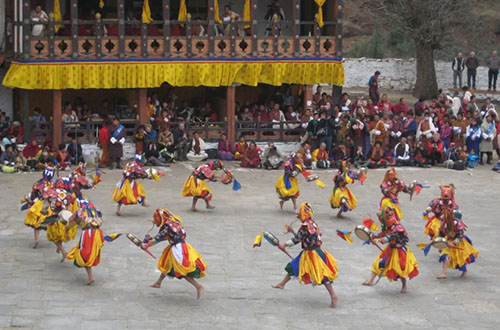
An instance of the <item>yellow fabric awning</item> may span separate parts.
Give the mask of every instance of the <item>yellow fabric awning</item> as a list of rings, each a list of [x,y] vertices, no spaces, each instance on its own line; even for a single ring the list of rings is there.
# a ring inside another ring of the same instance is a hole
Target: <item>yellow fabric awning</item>
[[[232,59],[227,61],[209,60],[184,60],[180,61],[168,60],[115,60],[101,61],[97,60],[75,61],[13,61],[3,81],[3,85],[12,88],[49,90],[70,89],[105,89],[128,88],[155,88],[167,83],[173,86],[207,86],[211,87],[230,86],[235,83],[254,86],[260,83],[278,86],[284,84],[303,84],[310,85],[320,83],[327,83],[337,85],[344,85],[344,65],[342,59],[323,59],[261,60],[257,59],[237,60]]]

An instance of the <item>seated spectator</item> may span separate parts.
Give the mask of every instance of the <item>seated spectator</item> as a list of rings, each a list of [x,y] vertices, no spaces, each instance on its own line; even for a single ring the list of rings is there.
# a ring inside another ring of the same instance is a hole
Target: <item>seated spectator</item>
[[[166,149],[169,153],[173,154],[175,150],[174,145],[174,137],[168,126],[165,126],[161,131],[158,136],[158,144],[161,150]]]
[[[218,158],[222,160],[229,161],[233,160],[234,156],[233,152],[232,151],[231,143],[227,140],[227,136],[224,132],[221,136],[221,139],[218,144],[218,148],[217,152]]]
[[[144,134],[144,139],[145,143],[149,143],[151,141],[157,141],[158,135],[157,131],[154,129],[153,128],[151,124],[146,124],[144,125],[145,129]]]
[[[400,98],[399,103],[396,104],[392,106],[392,112],[395,114],[399,114],[403,117],[407,117],[406,116],[410,111],[410,109],[406,103],[406,101],[404,98]]]
[[[27,162],[27,166],[33,169],[35,168],[36,163],[37,155],[40,149],[35,139],[32,139],[30,143],[26,145],[22,152],[22,155],[26,158]]]
[[[312,155],[311,146],[308,142],[304,143],[302,147],[303,161],[305,167],[309,169],[312,168]]]
[[[330,165],[332,168],[337,165],[337,162],[349,157],[348,156],[347,149],[345,144],[341,144],[331,149],[330,155]]]
[[[186,155],[188,151],[189,144],[188,143],[187,136],[185,132],[185,124],[183,123],[179,123],[179,125],[174,129],[172,133],[174,138],[175,148],[176,159],[180,161],[187,160]]]
[[[54,158],[48,146],[45,146],[41,151],[41,152],[37,160],[36,170],[44,170],[47,165],[52,166],[54,166],[55,162]]]
[[[14,139],[16,139],[13,141],[17,144],[23,143],[24,141],[24,132],[22,127],[19,121],[14,121],[11,126],[10,128],[10,132],[11,140]]]
[[[446,120],[440,129],[440,135],[441,139],[444,143],[444,147],[446,148],[450,146],[453,134],[453,132],[451,126],[451,122],[448,120]]]
[[[269,170],[270,169],[279,169],[283,163],[283,157],[276,147],[273,143],[269,143],[267,148],[264,152],[263,156],[264,162],[264,168]]]
[[[443,164],[446,168],[457,169],[463,170],[465,166],[466,154],[463,152],[461,147],[457,146],[452,142],[447,150],[445,154],[445,159],[443,163]]]
[[[435,126],[428,110],[425,110],[424,117],[424,118],[419,124],[417,129],[416,136],[417,141],[420,140],[420,136],[430,139],[432,138],[433,134],[437,133],[437,129]]]
[[[383,94],[381,99],[378,103],[377,105],[380,110],[384,109],[384,111],[392,111],[392,105],[388,99],[388,98],[387,94]],[[386,109],[383,108],[385,107]]]
[[[397,143],[394,149],[394,155],[397,167],[398,166],[409,166],[413,165],[412,159],[411,158],[410,147],[408,143],[407,142],[407,138],[403,137],[402,136],[401,141],[402,142]]]
[[[198,132],[194,132],[193,135],[192,141],[190,142],[188,154],[186,156],[188,160],[198,162],[202,161],[208,158],[208,154],[205,151],[206,146],[204,140],[200,137]]]
[[[444,145],[443,141],[441,141],[439,133],[435,133],[431,139],[427,141],[427,157],[431,164],[433,166],[437,164],[441,164],[443,162],[444,158]]]
[[[68,145],[67,149],[72,164],[78,164],[83,161],[82,147],[81,146],[76,140],[77,139],[73,138],[71,143]]]
[[[321,143],[319,148],[316,149],[312,154],[312,167],[313,169],[320,168],[324,169],[329,168],[330,164],[328,153],[326,149],[326,145],[325,143]]]
[[[145,127],[144,125],[140,125],[137,132],[134,137],[136,149],[135,154],[142,154],[144,151],[144,147],[145,131]]]
[[[477,154],[475,149],[471,149],[467,157],[467,167],[472,168],[474,168],[478,166],[479,159],[479,155]]]
[[[426,153],[422,141],[418,142],[413,153],[413,157],[414,165],[421,167],[426,168],[430,167],[430,163],[426,157],[425,158]]]
[[[17,156],[15,152],[12,144],[8,144],[10,145],[5,146],[5,151],[1,154],[0,159],[0,164],[2,171],[3,172],[7,173],[11,173],[17,170],[16,162]]]
[[[392,122],[391,126],[389,130],[389,142],[390,148],[394,148],[395,145],[399,142],[401,137],[403,133],[403,123],[401,122],[399,113],[395,113],[393,116]]]
[[[415,137],[417,129],[417,124],[412,113],[411,112],[407,114],[407,116],[402,120],[403,126],[403,136],[410,137]]]
[[[374,146],[372,150],[371,155],[369,159],[369,163],[368,167],[370,168],[374,168],[387,167],[387,162],[385,159],[385,153],[383,148],[382,147],[382,143],[381,141],[377,141]]]
[[[235,148],[234,160],[242,160],[246,151],[246,150],[248,147],[247,143],[246,143],[244,135],[240,135],[239,142],[236,143]]]
[[[146,145],[144,151],[144,155],[146,159],[146,163],[147,165],[156,166],[165,166],[167,165],[163,159],[162,158],[160,152],[160,148],[158,144],[153,140],[149,140],[149,141]]]
[[[354,155],[354,164],[356,168],[365,167],[369,166],[369,161],[366,157],[363,148],[363,146],[359,145],[358,145]]]
[[[56,153],[56,154],[55,158],[58,163],[58,167],[59,166],[63,169],[69,169],[69,168],[71,164],[71,159],[69,155],[68,151],[66,151],[66,145],[64,144],[60,144]]]
[[[255,142],[251,142],[249,145],[248,149],[246,151],[241,163],[241,167],[252,168],[256,168],[261,167],[261,160],[259,154],[259,150],[256,145]]]

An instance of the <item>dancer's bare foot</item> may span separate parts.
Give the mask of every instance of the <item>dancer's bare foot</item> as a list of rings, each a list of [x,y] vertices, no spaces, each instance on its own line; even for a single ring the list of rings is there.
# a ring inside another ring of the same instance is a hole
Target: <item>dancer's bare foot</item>
[[[144,202],[143,204],[142,202],[142,206],[145,207],[150,207],[150,204],[148,204]]]
[[[446,274],[442,274],[438,276],[437,275],[437,279],[446,279],[447,277],[447,275]]]
[[[367,280],[363,282],[362,285],[367,286],[373,286],[373,282],[368,280]]]
[[[279,201],[280,209],[283,210],[284,201],[280,200],[282,201]]]
[[[407,287],[405,286],[403,286],[401,290],[401,293],[406,293],[407,291]]]
[[[196,212],[198,210],[194,207],[192,207],[191,210],[192,212]]]
[[[91,285],[94,283],[94,279],[89,279],[89,280],[86,285],[90,286]]]
[[[161,288],[161,283],[156,282],[151,285],[150,286],[150,287],[155,288]]]
[[[285,286],[284,285],[280,283],[281,284],[271,285],[272,288],[279,289],[284,289]]]
[[[118,216],[121,216],[121,213],[118,211],[117,211],[114,213]]]
[[[339,210],[339,212],[337,214],[337,218],[343,218],[342,211],[343,210]]]
[[[461,277],[461,278],[465,278],[467,273],[467,270],[466,270],[462,272]]]
[[[36,240],[32,248],[34,249],[38,249],[37,248],[39,244],[38,240],[37,242]]]
[[[209,209],[215,209],[215,206],[211,205],[207,205],[206,208]]]
[[[329,307],[332,308],[336,308],[337,302],[338,302],[338,298],[336,295],[332,300],[332,301]]]
[[[62,256],[63,255],[61,260],[60,261],[62,264],[66,259],[67,253],[62,252]]]
[[[205,289],[204,288],[202,285],[200,285],[196,288],[197,292],[197,299],[200,299]]]

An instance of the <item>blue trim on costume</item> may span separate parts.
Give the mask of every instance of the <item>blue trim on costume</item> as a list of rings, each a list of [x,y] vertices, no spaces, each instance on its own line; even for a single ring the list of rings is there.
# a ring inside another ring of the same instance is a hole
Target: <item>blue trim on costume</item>
[[[283,178],[285,186],[286,189],[290,189],[292,186],[288,175],[286,174],[285,173]]]
[[[303,251],[301,251],[298,256],[293,259],[290,263],[290,265],[295,276],[298,276],[299,274],[299,270],[300,260],[303,253]]]

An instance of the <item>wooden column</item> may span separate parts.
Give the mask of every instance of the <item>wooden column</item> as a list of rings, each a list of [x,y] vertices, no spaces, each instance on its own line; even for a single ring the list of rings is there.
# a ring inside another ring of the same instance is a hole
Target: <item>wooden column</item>
[[[29,91],[27,90],[22,90],[22,98],[23,118],[23,122],[24,138],[27,143],[31,140],[31,122],[29,116],[29,108],[30,110],[29,101]]]
[[[226,92],[226,108],[227,126],[227,130],[228,140],[232,143],[236,142],[235,141],[235,120],[236,122],[235,115],[235,86],[228,86]]]
[[[313,107],[307,105],[307,102],[310,101],[312,102],[313,98],[313,86],[311,85],[305,85],[304,88],[304,103],[303,105],[304,109],[311,108]]]
[[[147,89],[145,88],[142,88],[138,89],[138,96],[139,100],[138,101],[139,121],[141,125],[143,125],[147,123],[149,119],[148,120],[147,109]]]
[[[61,143],[62,139],[62,90],[53,90],[53,105],[52,103],[53,110],[53,144],[55,148]]]

